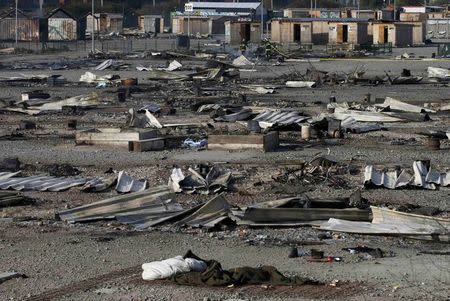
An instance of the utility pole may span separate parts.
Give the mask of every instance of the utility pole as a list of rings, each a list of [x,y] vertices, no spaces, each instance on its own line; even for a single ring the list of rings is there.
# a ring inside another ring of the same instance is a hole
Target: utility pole
[[[18,45],[18,0],[16,0],[15,3],[15,46],[17,49]]]
[[[91,10],[92,18],[92,28],[91,37],[92,41],[91,46],[91,51],[93,55],[95,52],[95,21],[96,23],[94,12],[94,0],[91,0],[92,6],[92,12]]]

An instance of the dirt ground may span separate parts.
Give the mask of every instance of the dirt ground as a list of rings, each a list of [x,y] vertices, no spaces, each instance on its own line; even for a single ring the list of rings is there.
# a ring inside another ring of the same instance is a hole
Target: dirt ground
[[[446,243],[419,241],[401,237],[370,236],[332,233],[324,240],[322,231],[307,227],[289,228],[253,228],[239,227],[210,232],[196,229],[176,230],[166,227],[145,231],[138,231],[113,221],[78,224],[68,224],[55,218],[56,212],[113,196],[117,192],[87,193],[73,188],[62,192],[23,192],[33,200],[32,204],[0,208],[0,272],[15,271],[27,276],[0,283],[0,300],[310,300],[448,300],[450,283],[450,255],[423,254],[424,251],[450,249]],[[1,76],[17,76],[21,74],[62,74],[70,83],[62,87],[50,87],[46,85],[15,85],[0,83],[0,100],[19,100],[21,92],[41,89],[60,99],[95,91],[106,105],[77,116],[51,113],[34,116],[0,111],[0,134],[15,131],[22,119],[36,122],[38,129],[21,132],[22,136],[0,139],[0,159],[18,157],[25,175],[45,173],[50,164],[67,164],[77,167],[83,176],[99,176],[109,169],[122,170],[139,179],[147,179],[150,187],[166,184],[173,165],[185,167],[193,164],[219,162],[231,170],[234,178],[233,189],[223,195],[231,205],[242,206],[306,192],[311,197],[346,197],[363,186],[365,165],[410,167],[414,160],[428,159],[437,170],[446,171],[450,166],[450,142],[443,140],[439,151],[428,148],[424,137],[417,134],[428,130],[447,130],[450,126],[450,115],[440,114],[431,121],[385,124],[387,130],[362,134],[347,134],[341,139],[325,139],[301,140],[299,132],[283,132],[280,150],[268,153],[256,151],[201,151],[182,149],[137,153],[119,149],[75,145],[74,131],[67,128],[67,120],[78,119],[77,129],[124,126],[127,119],[126,111],[152,102],[162,104],[167,97],[174,99],[175,115],[162,115],[159,122],[212,122],[215,128],[226,127],[228,131],[243,131],[240,125],[212,121],[208,114],[198,114],[190,110],[189,97],[193,96],[191,84],[182,83],[160,83],[149,81],[145,72],[135,71],[136,66],[163,66],[167,60],[155,59],[124,58],[120,60],[130,65],[126,70],[91,71],[90,67],[54,71],[42,68],[30,70],[12,70],[3,68]],[[224,267],[273,265],[284,274],[309,277],[322,284],[296,287],[251,286],[218,288],[180,286],[167,281],[146,282],[141,279],[141,264],[183,254],[190,249],[201,257],[220,261]],[[338,102],[351,101],[361,102],[369,92],[372,99],[391,97],[419,105],[450,101],[450,89],[447,85],[432,83],[412,85],[338,85],[307,89],[289,89],[281,87],[273,94],[255,94],[236,83],[221,84],[222,96],[246,94],[246,105],[271,108],[292,108],[313,116],[325,111],[330,97],[335,96]],[[278,66],[270,62],[258,62],[253,71],[240,71],[241,81],[279,86],[281,77],[293,72],[303,73],[312,65],[319,70],[351,73],[358,67],[366,69],[368,75],[399,74],[406,67],[413,75],[426,76],[427,66],[450,68],[450,62],[445,60],[396,60],[391,57],[377,59],[368,57],[361,59],[330,59],[318,61],[285,62]],[[450,188],[441,187],[436,190],[406,189],[362,189],[362,195],[370,204],[394,208],[414,206],[439,208],[439,217],[450,217]],[[271,177],[312,158],[320,153],[347,164],[358,172],[340,175],[347,185],[337,187],[328,182],[285,184],[273,183]],[[117,102],[116,87],[98,88],[77,82],[87,70],[99,74],[118,74],[122,78],[136,77],[143,92],[134,94],[123,103]],[[0,57],[2,65],[21,62],[35,64],[78,59],[72,52],[67,54],[6,56]],[[304,258],[288,258],[289,250],[293,245],[306,252],[313,248],[322,250],[328,255],[342,258],[342,262],[309,262]],[[386,257],[372,258],[363,254],[351,254],[343,249],[360,245],[383,249]],[[178,195],[176,200],[188,207],[211,198],[203,195]],[[176,59],[189,69],[205,65],[203,60]],[[405,50],[429,58],[434,49],[414,48]],[[396,49],[395,53],[403,53],[405,49]],[[337,279],[337,286],[330,285]]]

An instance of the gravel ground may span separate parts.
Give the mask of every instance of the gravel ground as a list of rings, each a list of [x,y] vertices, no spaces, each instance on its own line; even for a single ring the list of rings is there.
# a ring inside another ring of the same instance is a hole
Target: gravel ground
[[[193,230],[174,231],[166,228],[139,232],[114,222],[69,225],[56,220],[54,214],[61,210],[93,202],[117,194],[113,192],[94,194],[72,189],[64,192],[25,192],[35,202],[30,205],[0,208],[0,232],[1,272],[13,270],[25,274],[27,278],[13,279],[0,284],[0,300],[25,300],[31,296],[41,296],[37,300],[46,300],[44,293],[49,291],[53,300],[204,300],[242,299],[247,300],[307,300],[316,299],[339,300],[449,300],[450,256],[420,254],[428,250],[448,250],[448,245],[435,242],[423,242],[397,237],[383,237],[330,233],[330,238],[321,240],[318,236],[324,232],[309,228],[255,229],[242,227],[216,232]],[[233,188],[224,195],[231,204],[239,206],[276,199],[294,193],[305,192],[312,197],[345,197],[362,187],[364,165],[411,167],[413,160],[429,159],[436,169],[444,171],[450,167],[450,143],[443,140],[440,151],[426,148],[424,137],[417,134],[428,130],[444,130],[450,126],[450,116],[443,114],[428,122],[411,122],[403,124],[386,124],[387,131],[347,135],[342,139],[317,139],[307,142],[298,139],[299,132],[284,133],[281,150],[271,153],[252,151],[196,151],[183,149],[138,153],[117,149],[74,145],[74,131],[67,129],[67,120],[77,118],[79,130],[95,127],[123,127],[127,119],[126,110],[150,102],[162,103],[167,96],[175,99],[176,115],[160,117],[160,122],[211,122],[209,116],[193,114],[180,98],[189,94],[190,84],[158,84],[148,81],[145,73],[132,70],[139,64],[156,66],[165,64],[164,60],[123,60],[132,66],[127,70],[94,72],[98,74],[119,74],[121,78],[137,77],[144,92],[135,94],[124,103],[116,103],[115,88],[97,89],[88,85],[70,84],[64,87],[1,85],[0,100],[18,100],[21,92],[38,89],[47,90],[55,100],[95,91],[107,105],[104,109],[91,110],[80,116],[66,116],[58,113],[29,116],[13,113],[0,113],[0,133],[15,131],[21,119],[37,122],[38,130],[22,132],[22,137],[0,140],[0,158],[17,157],[22,163],[24,174],[47,172],[46,165],[55,163],[75,165],[84,176],[100,175],[110,168],[126,171],[134,177],[148,179],[150,186],[165,185],[173,165],[187,166],[197,163],[221,162],[232,171],[235,178]],[[189,248],[202,257],[219,260],[224,267],[273,265],[285,274],[304,276],[322,282],[316,286],[292,287],[272,287],[252,286],[225,288],[183,287],[164,281],[148,283],[140,280],[140,267],[142,263],[182,254]],[[312,115],[324,112],[330,96],[335,95],[338,101],[361,101],[368,92],[373,99],[389,96],[421,105],[427,102],[449,101],[450,87],[441,84],[360,86],[345,85],[310,89],[278,89],[275,95],[255,95],[235,84],[224,84],[225,94],[247,93],[247,105],[274,108],[291,107]],[[309,184],[273,182],[272,177],[311,159],[320,152],[359,171],[340,176],[348,185],[334,188],[326,181]],[[448,60],[420,61],[369,58],[354,60],[329,60],[311,63],[319,70],[349,73],[363,65],[368,75],[399,74],[403,68],[411,69],[412,74],[425,76],[427,66],[450,67]],[[441,217],[448,217],[450,209],[450,188],[442,188],[433,191],[415,190],[362,189],[362,194],[371,204],[395,208],[412,205],[438,207]],[[277,67],[263,62],[255,67],[258,72],[241,72],[241,77],[248,81],[279,85],[281,76],[293,71],[304,73],[310,64],[306,62],[292,62]],[[302,258],[287,258],[291,246],[307,251],[312,248],[323,250],[328,255],[343,257],[342,262],[324,263],[311,263]],[[88,68],[72,70],[3,70],[2,76],[16,76],[20,74],[61,74],[74,83]],[[56,62],[66,57],[74,58],[73,53],[62,55],[3,56],[3,64],[19,61],[33,63]],[[351,254],[341,249],[358,245],[380,248],[388,255],[383,258],[369,258],[363,254]],[[207,200],[209,196],[179,195],[176,199],[186,207]],[[229,131],[243,131],[238,124],[213,123],[215,129],[227,127]],[[415,48],[407,51],[430,57],[432,48]],[[203,66],[203,61],[179,60],[185,66]],[[334,280],[339,280],[337,287],[328,285]],[[397,48],[395,55],[405,52]]]

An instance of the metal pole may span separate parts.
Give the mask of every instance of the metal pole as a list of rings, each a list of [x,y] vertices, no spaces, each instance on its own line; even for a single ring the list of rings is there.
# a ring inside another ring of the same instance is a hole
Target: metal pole
[[[18,45],[18,0],[16,0],[15,3],[15,46],[17,49]]]
[[[393,17],[395,22],[396,18],[396,0],[393,0],[393,10],[394,16]]]
[[[261,15],[261,40],[265,39],[264,38],[264,29],[263,25],[264,23],[264,19],[263,15],[264,11],[263,4],[264,6],[264,0],[261,0],[261,13],[260,11]]]
[[[91,0],[92,4],[92,12],[91,10],[92,18],[92,25],[91,40],[92,38],[91,47],[91,51],[93,55],[95,52],[95,24],[94,7],[94,0]]]
[[[188,22],[187,26],[188,24],[187,29],[187,34],[189,38],[190,36],[190,14],[188,14]]]
[[[357,13],[359,19],[360,17],[360,0],[358,0],[358,4]]]

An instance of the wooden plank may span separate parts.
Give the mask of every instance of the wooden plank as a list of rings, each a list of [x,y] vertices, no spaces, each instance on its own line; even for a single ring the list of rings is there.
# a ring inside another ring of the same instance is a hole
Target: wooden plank
[[[100,129],[99,128],[100,132],[93,132],[89,131],[77,132],[75,136],[76,144],[78,145],[82,144],[89,145],[102,145],[115,146],[119,147],[128,148],[128,142],[131,141],[147,140],[148,139],[156,138],[157,134],[157,130],[131,131],[120,131],[120,129],[112,128],[107,129]]]
[[[272,132],[270,132],[263,137],[264,151],[268,152],[275,151],[278,149],[279,145],[279,133],[274,131]]]
[[[273,151],[277,149],[279,145],[278,132],[271,132],[265,135],[208,135],[208,149],[217,150],[224,150],[222,149],[230,150],[253,149],[257,149],[265,151]]]
[[[165,145],[165,138],[155,138],[151,139],[142,140],[134,141],[129,141],[128,144],[128,150],[131,151],[135,152],[154,151],[163,150]]]

